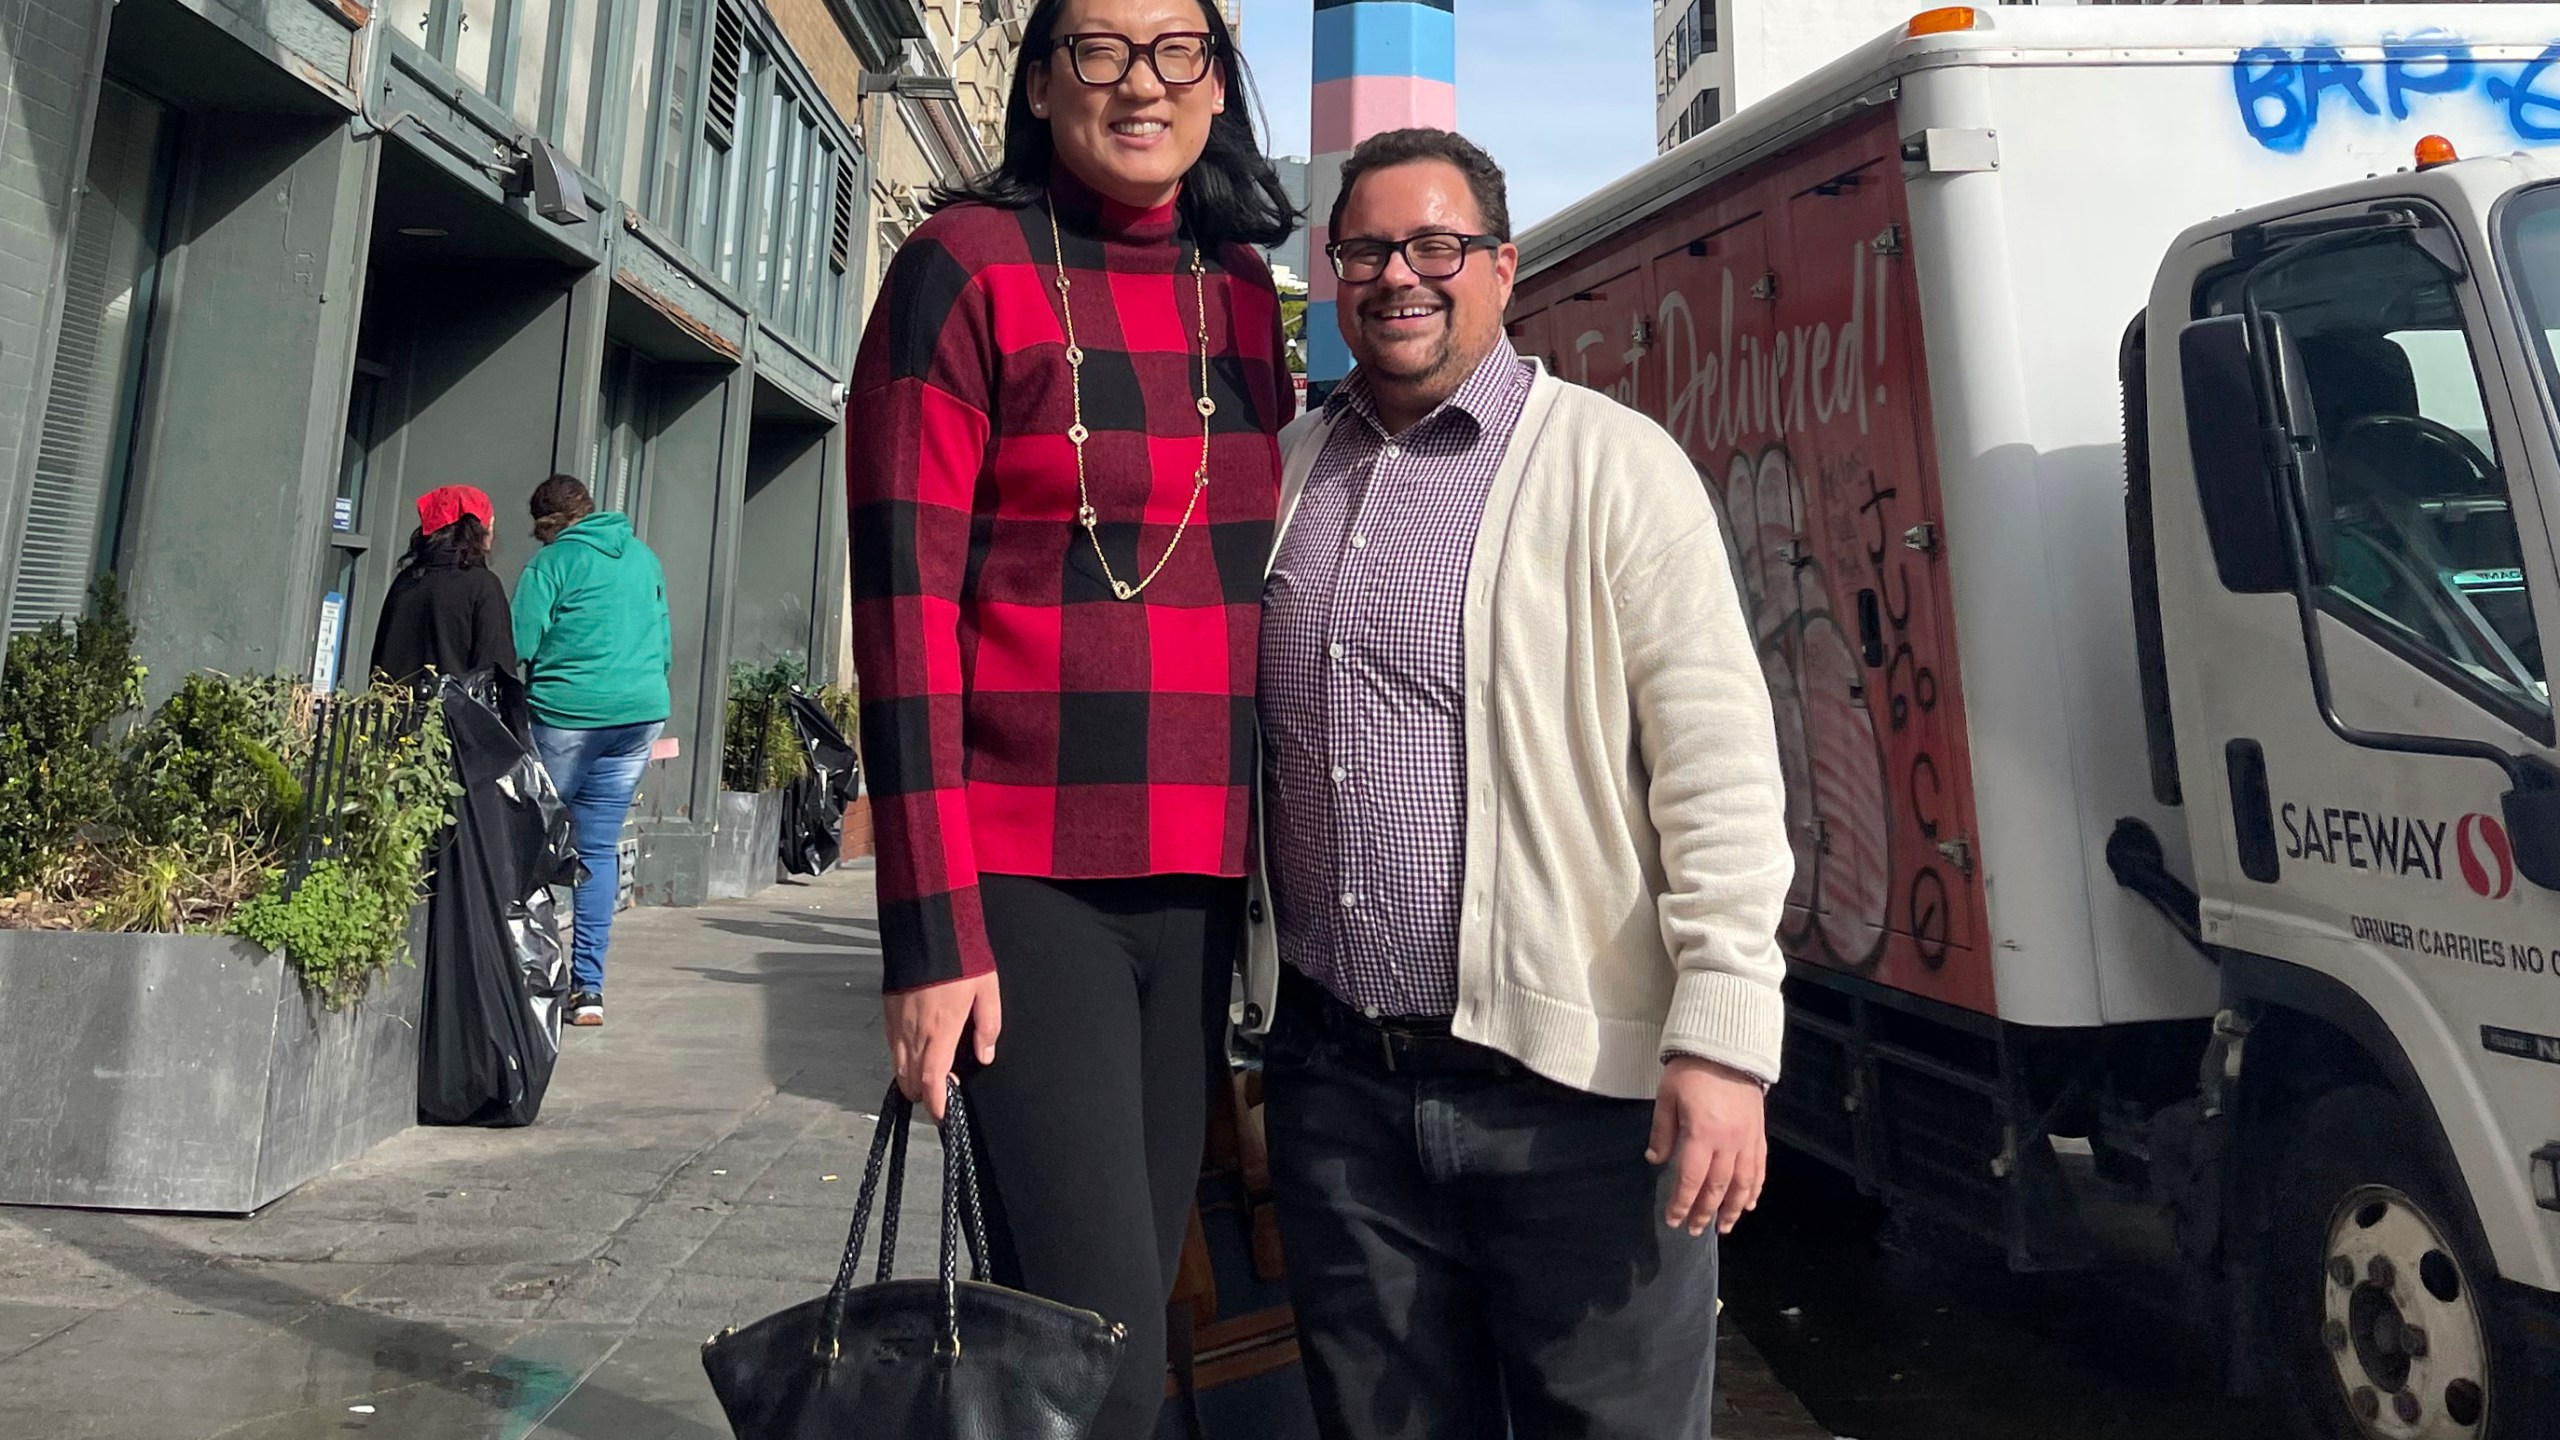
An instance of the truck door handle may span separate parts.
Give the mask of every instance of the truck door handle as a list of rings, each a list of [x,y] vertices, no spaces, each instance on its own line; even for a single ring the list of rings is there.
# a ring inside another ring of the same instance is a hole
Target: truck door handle
[[[1886,655],[1882,634],[1882,619],[1879,593],[1871,587],[1858,590],[1856,601],[1859,642],[1863,663],[1871,669],[1884,666]]]

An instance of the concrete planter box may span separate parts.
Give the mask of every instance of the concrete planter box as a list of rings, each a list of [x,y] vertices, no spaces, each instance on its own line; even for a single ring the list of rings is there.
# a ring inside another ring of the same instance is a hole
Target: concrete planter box
[[[0,1203],[247,1214],[416,1123],[421,976],[414,963],[380,974],[364,998],[344,1011],[327,1011],[283,960],[243,941],[215,936],[0,932]],[[423,908],[411,927],[413,956],[423,941]]]
[[[777,882],[781,873],[779,853],[785,794],[779,790],[748,793],[724,791],[719,794],[717,826],[710,858],[707,894],[713,900],[747,898]]]

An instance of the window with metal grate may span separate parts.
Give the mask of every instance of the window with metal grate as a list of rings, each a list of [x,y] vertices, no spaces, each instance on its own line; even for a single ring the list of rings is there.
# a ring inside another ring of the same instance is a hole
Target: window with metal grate
[[[725,149],[734,145],[740,103],[744,57],[745,19],[734,4],[723,3],[718,6],[712,38],[705,123],[706,134],[713,143]]]

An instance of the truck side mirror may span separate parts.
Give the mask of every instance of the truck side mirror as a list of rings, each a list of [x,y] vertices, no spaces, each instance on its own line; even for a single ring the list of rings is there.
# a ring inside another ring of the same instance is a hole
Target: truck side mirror
[[[2330,515],[2331,508],[2310,394],[2300,355],[2281,316],[2263,315],[2261,334],[2267,342],[2269,384],[2262,384],[2251,343],[2249,316],[2227,315],[2192,322],[2180,334],[2181,367],[2190,453],[2209,541],[2222,585],[2239,595],[2287,593],[2324,584],[2330,567],[2326,526],[2310,525],[2303,538],[2310,574],[2296,577],[2286,541],[2285,509],[2292,501],[2288,486],[2301,489],[2301,514],[2316,521]]]
[[[2539,765],[2531,765],[2520,778],[2517,786],[2504,794],[2502,807],[2517,873],[2529,882],[2544,890],[2560,890],[2560,778]]]

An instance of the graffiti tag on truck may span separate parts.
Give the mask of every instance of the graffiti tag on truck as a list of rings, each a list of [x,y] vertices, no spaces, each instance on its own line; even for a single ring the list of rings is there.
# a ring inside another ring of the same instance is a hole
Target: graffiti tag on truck
[[[1723,524],[1741,599],[1772,690],[1797,868],[1782,942],[1790,955],[1873,976],[1897,949],[1934,973],[1950,952],[1955,899],[1933,846],[1951,834],[1943,764],[1922,729],[1940,702],[1938,675],[1914,634],[1928,560],[1905,543],[1906,482],[1876,460],[1881,412],[1889,404],[1887,260],[1864,238],[1846,248],[1846,267],[1802,288],[1828,301],[1780,310],[1776,277],[1689,266],[1677,282],[1661,274],[1650,344],[1587,328],[1570,345],[1577,378],[1634,405],[1649,397],[1645,361],[1657,363],[1663,421],[1700,467]],[[1622,362],[1614,376],[1595,372],[1594,360]]]
[[[2350,112],[2369,118],[2408,121],[2431,107],[2482,106],[2519,141],[2538,144],[2560,141],[2560,42],[2529,61],[2482,62],[2465,40],[2440,32],[2428,32],[2384,45],[2378,59],[2350,60],[2342,48],[2330,44],[2264,45],[2241,50],[2230,69],[2242,127],[2265,149],[2298,154],[2325,121]]]

